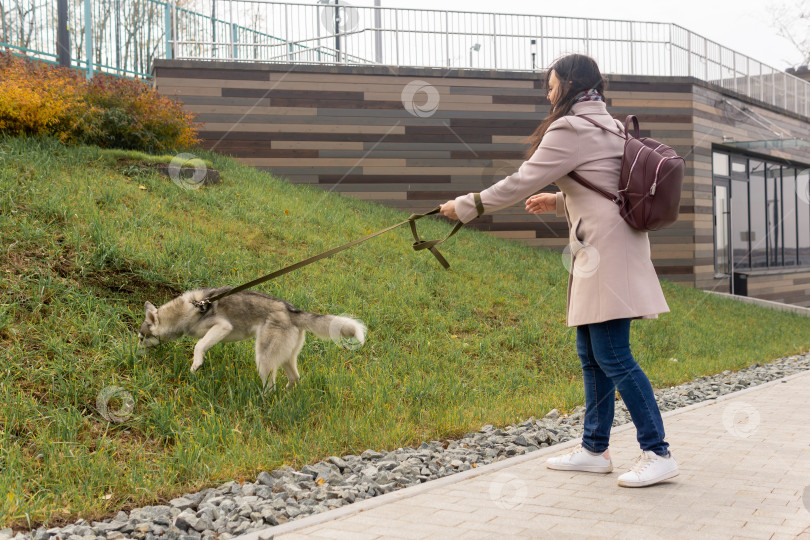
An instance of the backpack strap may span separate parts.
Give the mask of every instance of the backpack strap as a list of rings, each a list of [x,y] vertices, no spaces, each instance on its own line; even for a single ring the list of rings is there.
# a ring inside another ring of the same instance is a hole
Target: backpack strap
[[[632,120],[633,126],[633,137],[637,139],[639,138],[640,131],[638,118],[634,115],[627,115],[624,125],[625,127],[625,136],[629,137],[628,130],[629,132],[629,124]]]
[[[623,139],[628,139],[627,128],[627,124],[625,124],[625,134],[623,135],[619,132],[611,130],[585,115],[573,115],[583,119],[607,132],[611,133]],[[638,121],[635,116],[630,115],[632,116],[628,116],[628,122],[631,117],[635,119],[635,125],[636,129],[635,132],[637,138],[638,132]]]
[[[615,135],[623,139],[627,140],[631,137],[630,130],[631,121],[633,125],[633,132],[632,137],[639,138],[639,125],[638,118],[634,115],[627,115],[624,125],[624,136],[619,132],[611,130],[585,115],[573,115],[585,120],[607,132]],[[613,194],[593,184],[574,171],[572,171],[567,175],[582,185],[587,188],[598,193],[612,202],[621,206],[622,202],[621,197]]]
[[[611,193],[593,184],[577,173],[573,171],[567,174],[573,179],[585,187],[594,191],[598,193],[612,202],[618,205],[621,205],[621,199],[619,196],[611,194]]]

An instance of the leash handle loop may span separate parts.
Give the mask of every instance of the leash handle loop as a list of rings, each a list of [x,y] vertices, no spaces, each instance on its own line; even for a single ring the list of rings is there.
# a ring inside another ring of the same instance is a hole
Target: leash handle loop
[[[409,218],[409,222],[414,241],[412,246],[415,251],[428,250],[432,253],[437,260],[445,269],[449,269],[449,264],[447,261],[435,247],[453,236],[464,224],[459,221],[452,230],[445,238],[438,240],[423,240],[419,237],[415,221],[420,218],[425,216],[434,214],[440,212],[440,206],[429,212],[424,214],[414,214]]]

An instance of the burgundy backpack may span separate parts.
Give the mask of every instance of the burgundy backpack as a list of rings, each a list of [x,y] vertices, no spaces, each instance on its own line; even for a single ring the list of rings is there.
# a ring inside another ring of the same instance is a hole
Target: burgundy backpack
[[[670,147],[650,138],[639,138],[639,123],[636,115],[628,115],[625,121],[624,136],[619,132],[611,130],[584,115],[576,115],[604,130],[624,139],[625,143],[622,159],[618,194],[614,195],[590,183],[579,174],[572,171],[569,176],[584,186],[597,192],[618,205],[620,214],[632,228],[642,231],[654,231],[667,227],[676,221],[678,216],[682,185],[686,161]],[[628,134],[631,120],[633,124],[633,135]]]

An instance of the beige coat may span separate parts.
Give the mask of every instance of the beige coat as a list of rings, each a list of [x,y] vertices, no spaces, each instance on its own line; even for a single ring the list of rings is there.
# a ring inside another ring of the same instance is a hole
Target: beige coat
[[[617,193],[623,141],[580,118],[567,116],[554,122],[547,131],[539,148],[515,173],[480,193],[485,213],[494,212],[524,200],[553,182],[562,190],[557,196],[557,215],[567,217],[569,228],[570,269],[569,273],[567,321],[569,327],[623,318],[656,318],[657,314],[669,311],[651,260],[648,235],[631,228],[621,217],[615,204],[571,179],[567,174],[573,169],[592,183],[613,193]],[[587,115],[606,127],[620,129],[600,100],[574,104],[573,114]],[[472,193],[455,199],[457,216],[465,223],[475,218],[477,214]]]

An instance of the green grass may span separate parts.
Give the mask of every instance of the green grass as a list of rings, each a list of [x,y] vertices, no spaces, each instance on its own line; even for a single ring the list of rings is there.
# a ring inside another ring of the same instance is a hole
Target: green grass
[[[108,164],[114,164],[117,162],[134,162],[148,164],[170,164],[175,160],[176,156],[172,155],[154,155],[145,153],[140,151],[116,149],[100,149],[97,155]],[[214,168],[213,162],[206,159],[200,159],[199,164],[195,162],[194,164],[188,165],[185,160],[177,162],[177,166],[192,166],[201,164],[211,169]]]
[[[136,337],[146,299],[158,305],[189,288],[239,283],[403,220],[408,214],[306,187],[291,185],[226,158],[200,151],[222,173],[223,185],[187,191],[149,169],[118,166],[97,148],[65,148],[47,139],[0,139],[0,523],[24,527],[105,516],[124,508],[160,502],[184,492],[233,479],[246,479],[284,464],[299,466],[330,456],[411,445],[472,431],[487,423],[502,425],[545,414],[551,408],[568,410],[584,401],[573,331],[565,326],[566,271],[558,254],[532,249],[465,229],[441,247],[452,268],[445,272],[428,252],[413,252],[407,226],[259,287],[310,312],[354,314],[369,326],[368,344],[354,352],[311,338],[299,358],[302,380],[294,390],[263,394],[254,364],[252,343],[222,344],[211,350],[201,371],[189,373],[193,341],[185,338],[139,356]],[[633,323],[634,353],[657,388],[809,349],[810,327],[804,318],[731,301],[665,282],[663,287],[672,311],[658,320]],[[100,390],[119,385],[134,397],[134,414],[121,424],[106,422],[95,406]],[[450,229],[449,222],[428,218],[419,222],[425,238],[442,238]]]

